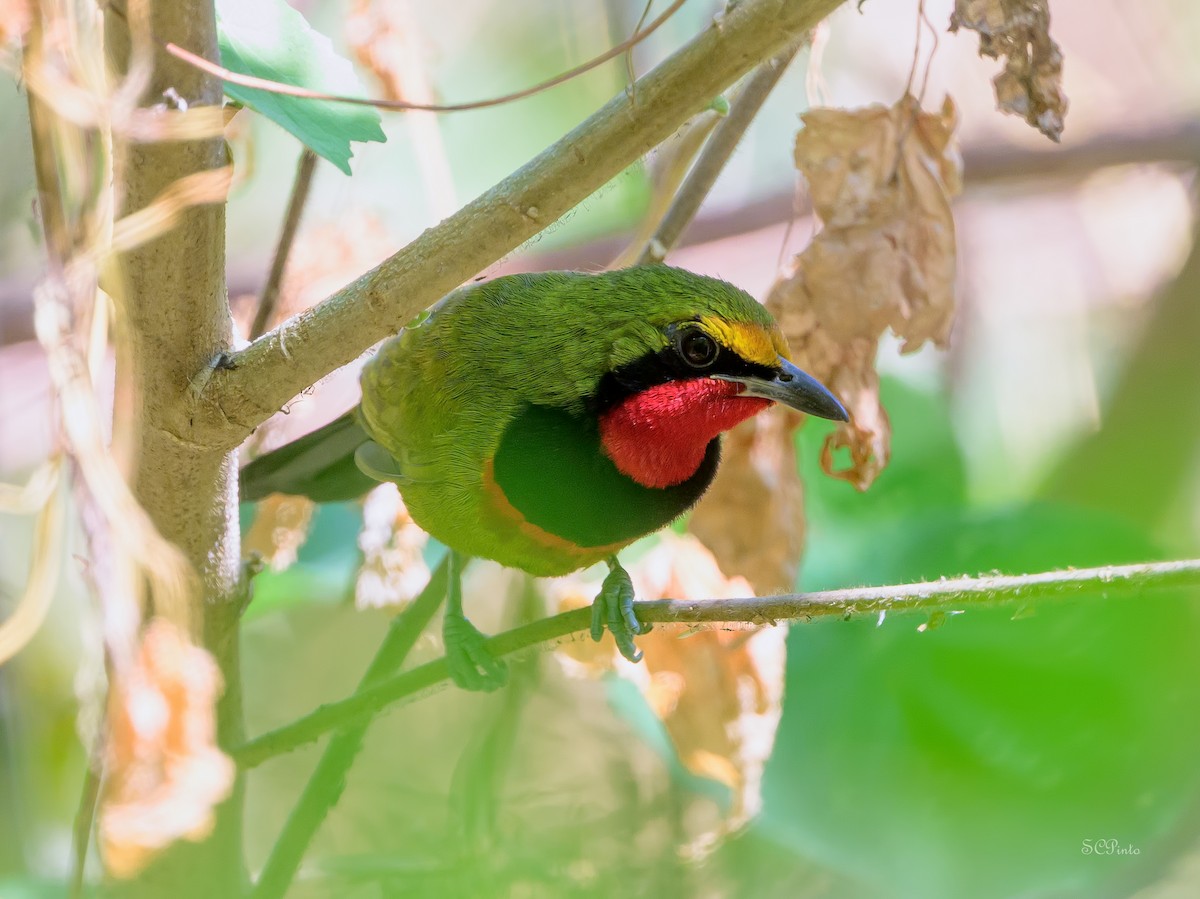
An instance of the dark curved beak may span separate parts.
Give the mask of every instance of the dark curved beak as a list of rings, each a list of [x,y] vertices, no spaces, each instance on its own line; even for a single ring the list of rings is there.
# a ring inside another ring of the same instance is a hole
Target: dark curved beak
[[[739,376],[719,374],[711,377],[740,384],[743,388],[741,395],[774,401],[800,412],[838,421],[848,421],[848,414],[836,397],[820,382],[780,356],[778,371],[773,378],[767,379],[754,376]]]

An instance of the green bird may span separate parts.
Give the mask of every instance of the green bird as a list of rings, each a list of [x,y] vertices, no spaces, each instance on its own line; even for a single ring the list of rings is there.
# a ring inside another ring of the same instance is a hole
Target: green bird
[[[598,640],[607,625],[625,658],[641,659],[632,637],[644,631],[633,611],[633,584],[615,556],[622,547],[665,526],[693,506],[711,483],[720,461],[720,434],[775,402],[821,417],[846,421],[846,411],[825,387],[790,362],[785,339],[769,313],[749,295],[726,282],[658,264],[595,274],[558,272],[512,275],[458,289],[436,304],[426,317],[383,344],[361,373],[362,403],[323,428],[248,464],[241,473],[242,497],[249,502],[275,492],[306,495],[317,502],[348,500],[387,480],[397,484],[413,520],[452,551],[444,630],[447,658],[455,682],[466,689],[494,689],[506,680],[505,666],[486,651],[485,638],[463,616],[460,577],[466,558],[481,557],[540,576],[558,576],[605,560],[611,569],[593,606],[592,636]]]

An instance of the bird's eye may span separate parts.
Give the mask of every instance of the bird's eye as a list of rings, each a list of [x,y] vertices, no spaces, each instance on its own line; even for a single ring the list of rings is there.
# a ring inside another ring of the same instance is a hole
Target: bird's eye
[[[690,330],[683,333],[679,338],[678,342],[679,354],[688,365],[697,369],[709,368],[716,360],[719,348],[715,341],[709,335],[697,330]]]

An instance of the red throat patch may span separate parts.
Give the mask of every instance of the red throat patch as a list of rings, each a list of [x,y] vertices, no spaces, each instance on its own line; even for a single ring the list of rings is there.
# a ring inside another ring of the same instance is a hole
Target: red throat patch
[[[681,483],[693,475],[703,461],[708,444],[720,433],[751,417],[769,405],[770,400],[739,396],[740,386],[733,382],[704,378],[696,378],[657,385],[633,395],[600,417],[600,433],[603,450],[621,472],[646,487],[665,488]]]

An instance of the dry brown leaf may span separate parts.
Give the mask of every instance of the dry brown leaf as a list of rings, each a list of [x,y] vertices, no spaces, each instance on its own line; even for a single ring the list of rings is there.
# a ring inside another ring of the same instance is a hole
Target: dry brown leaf
[[[956,0],[949,29],[956,32],[961,26],[980,34],[980,55],[995,59],[1005,58],[1004,70],[993,79],[998,109],[1018,116],[1056,142],[1060,140],[1068,104],[1062,85],[1062,55],[1059,46],[1049,36],[1050,17],[1047,0]]]
[[[790,590],[795,585],[797,564],[803,547],[805,528],[802,484],[799,477],[791,424],[776,410],[769,410],[726,434],[722,447],[722,464],[712,484],[690,518],[689,529],[714,554],[722,570],[747,579],[760,595]]]
[[[178,839],[202,840],[212,829],[215,807],[228,795],[234,780],[234,765],[215,745],[215,704],[222,688],[220,673],[208,652],[191,644],[171,623],[159,618],[148,625],[134,663],[114,675],[109,702],[109,732],[105,785],[98,816],[99,841],[108,871],[118,879],[135,876],[154,856]]]
[[[796,363],[831,387],[851,413],[851,422],[839,426],[827,441],[821,459],[824,470],[865,490],[888,462],[890,427],[880,402],[874,360],[880,335],[889,327],[905,341],[903,350],[912,351],[928,340],[944,346],[952,322],[955,242],[949,199],[961,189],[961,168],[952,140],[957,115],[948,97],[939,114],[922,112],[910,96],[890,108],[876,106],[861,110],[814,109],[804,116],[805,128],[796,140],[796,163],[808,180],[812,202],[825,227],[772,288],[766,303],[787,335]],[[792,431],[798,417],[782,410],[772,410],[736,428],[725,439],[723,464],[713,484],[691,518],[689,528],[713,551],[724,570],[747,577],[761,594],[792,588],[804,537],[803,490],[797,473]],[[835,470],[834,451],[848,449],[849,466]]]
[[[559,650],[594,671],[613,668],[638,683],[668,731],[683,764],[693,773],[722,782],[733,790],[734,804],[722,825],[725,831],[738,827],[757,811],[761,803],[761,777],[778,725],[783,684],[785,630],[778,628],[691,631],[686,625],[660,625],[637,641],[646,658],[637,666],[620,661],[610,634],[599,645],[587,640],[563,645]],[[639,599],[671,598],[689,600],[753,596],[751,587],[743,578],[724,576],[713,556],[696,538],[667,532],[659,544],[628,568]],[[600,587],[580,581],[560,595],[562,608],[588,604]]]
[[[829,385],[852,415],[827,442],[824,470],[865,490],[888,462],[890,430],[879,400],[874,360],[879,338],[888,327],[904,341],[902,352],[914,351],[927,341],[945,346],[953,319],[956,252],[950,198],[961,189],[961,165],[952,139],[958,116],[948,96],[939,114],[922,111],[913,97],[905,97],[893,107],[874,106],[858,110],[816,109],[803,115],[805,126],[796,139],[796,164],[808,180],[813,206],[825,225],[772,289],[765,303],[781,324],[798,365]],[[846,469],[834,470],[832,450],[847,446],[852,460]]]
[[[307,538],[315,504],[305,497],[274,494],[258,503],[253,522],[243,538],[243,555],[248,557],[256,553],[272,570],[279,571],[286,569],[296,561],[299,549]]]
[[[429,580],[430,572],[422,556],[429,537],[411,518],[394,484],[383,484],[368,495],[363,507],[363,527],[357,540],[364,560],[356,579],[355,592],[356,606],[360,609],[407,603],[423,589]]]

